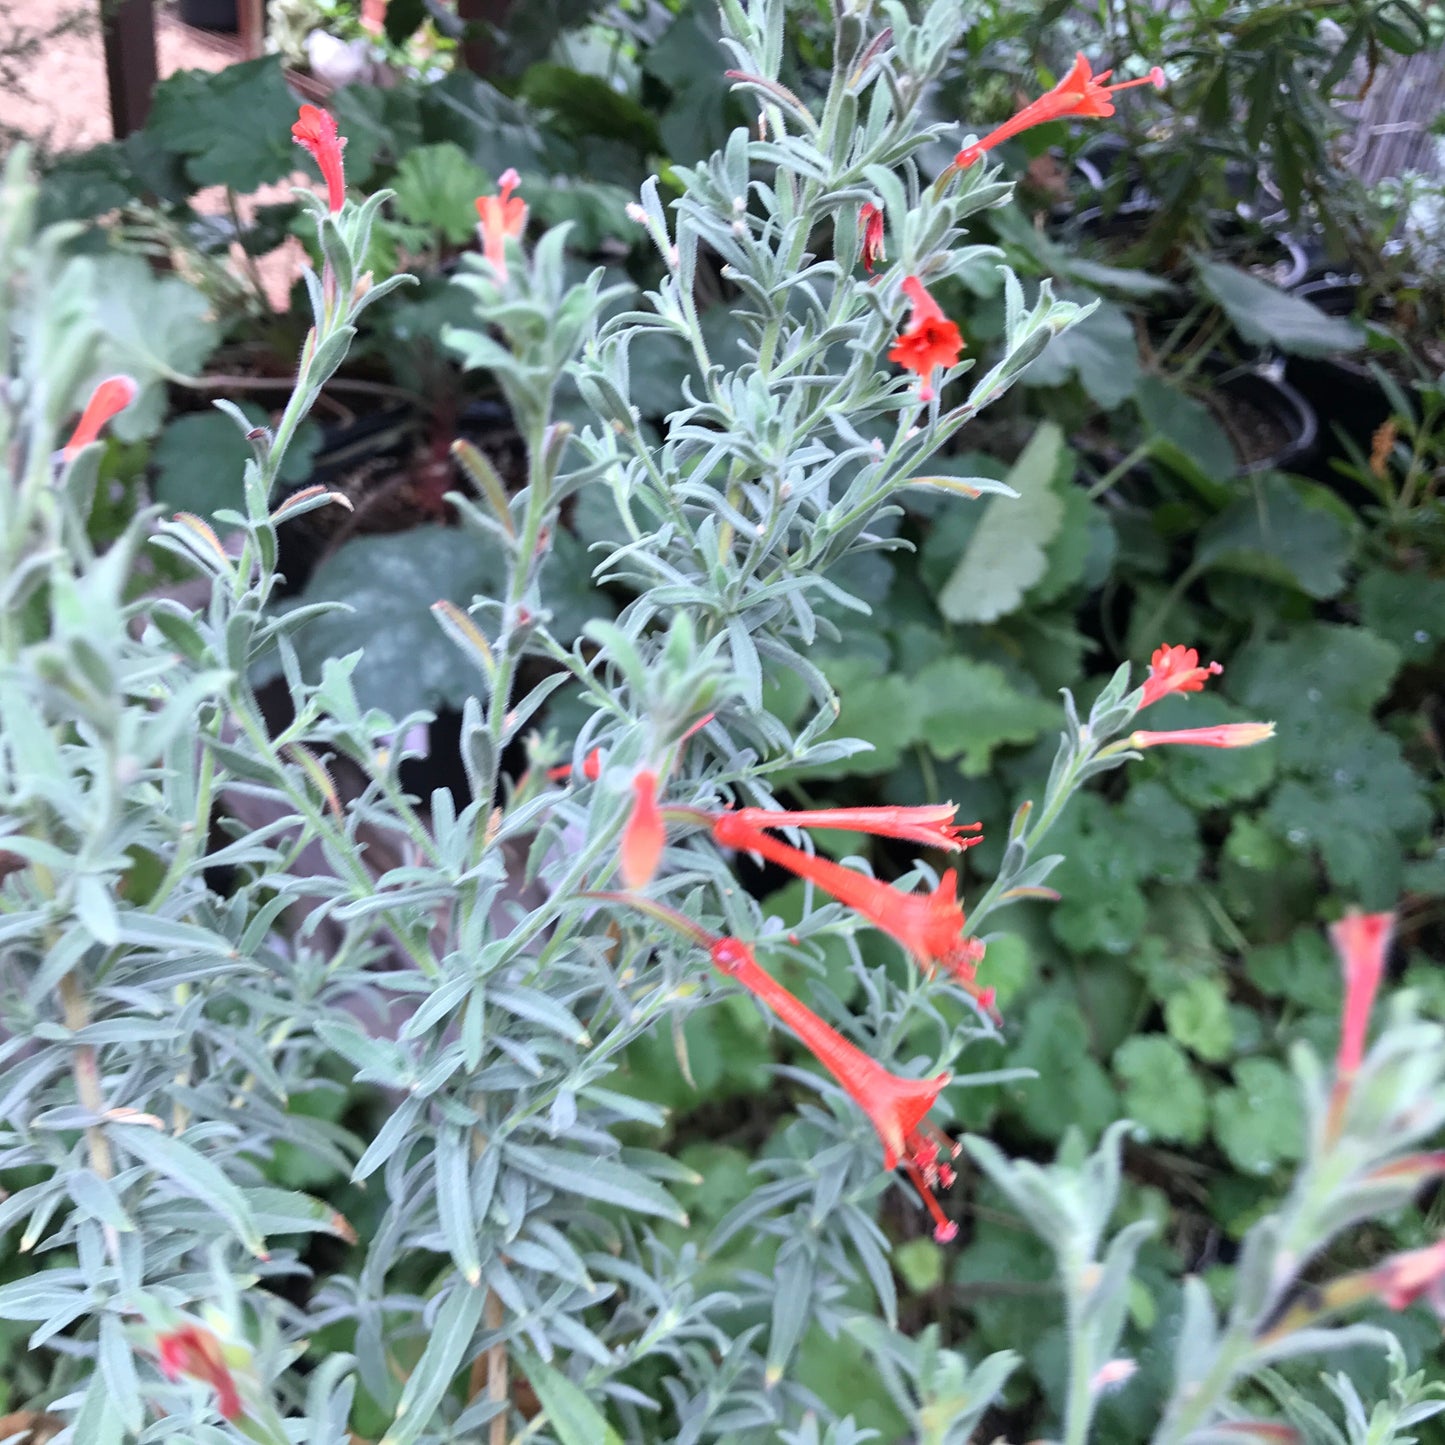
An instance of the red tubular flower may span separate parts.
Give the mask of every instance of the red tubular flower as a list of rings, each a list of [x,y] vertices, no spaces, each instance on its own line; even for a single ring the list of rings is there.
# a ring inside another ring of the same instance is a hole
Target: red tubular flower
[[[1445,1320],[1445,1238],[1431,1246],[1391,1256],[1369,1274],[1380,1298],[1390,1309],[1403,1310],[1422,1298],[1426,1300],[1438,1316]]]
[[[860,209],[859,224],[863,232],[861,256],[867,271],[871,276],[876,262],[886,261],[884,246],[884,214],[881,208],[865,202]]]
[[[934,398],[933,375],[938,366],[949,367],[957,362],[964,345],[959,328],[948,319],[917,276],[909,276],[902,282],[902,290],[911,302],[912,313],[910,322],[888,353],[889,359],[920,377],[920,401],[928,402]]]
[[[976,966],[985,952],[982,943],[965,935],[965,913],[956,900],[956,874],[950,869],[932,894],[904,894],[885,883],[800,850],[740,821],[734,813],[723,813],[713,820],[714,836],[720,843],[758,854],[808,880],[897,940],[928,973],[941,966],[991,1014],[993,1010],[992,990],[980,990],[976,984]]]
[[[327,186],[328,207],[334,213],[340,211],[345,201],[345,185],[342,157],[344,141],[339,135],[334,117],[328,112],[310,104],[302,104],[299,111],[299,117],[292,127],[293,140],[307,150],[317,162]]]
[[[218,1409],[225,1420],[234,1421],[242,1416],[242,1405],[234,1378],[225,1361],[219,1341],[211,1332],[194,1323],[187,1323],[173,1331],[158,1336],[157,1341],[160,1368],[168,1380],[177,1381],[183,1376],[199,1380],[211,1386],[216,1392]]]
[[[1349,913],[1330,928],[1330,936],[1344,971],[1345,993],[1341,1035],[1336,1064],[1337,1083],[1347,1085],[1357,1071],[1362,1060],[1369,1019],[1381,980],[1394,924],[1394,914],[1385,912],[1372,914]]]
[[[982,841],[981,837],[963,837],[959,835],[981,830],[981,823],[954,824],[957,804],[914,806],[884,806],[813,810],[774,811],[748,807],[732,810],[731,816],[735,823],[747,828],[824,827],[894,838],[952,851],[960,851]]]
[[[946,1218],[933,1191],[937,1186],[950,1187],[956,1175],[943,1156],[955,1157],[959,1149],[937,1129],[924,1126],[924,1119],[951,1077],[946,1072],[927,1080],[909,1080],[891,1073],[833,1029],[762,968],[747,945],[728,937],[713,942],[710,953],[714,965],[765,1003],[796,1034],[868,1116],[883,1143],[885,1169],[904,1166],[934,1220],[934,1238],[945,1243],[957,1236],[957,1226]]]
[[[1026,129],[1065,117],[1105,118],[1115,114],[1111,96],[1116,92],[1146,84],[1162,89],[1165,83],[1164,71],[1156,65],[1146,77],[1110,85],[1104,85],[1112,70],[1093,75],[1088,61],[1080,51],[1071,70],[1053,89],[1026,105],[1011,118],[982,139],[960,150],[955,157],[954,166],[963,169],[977,162],[984,153]]]
[[[656,801],[657,776],[653,772],[644,770],[637,773],[633,780],[635,800],[632,812],[624,829],[620,849],[620,866],[623,879],[629,889],[637,890],[646,886],[656,874],[665,842],[665,825]]]
[[[1274,723],[1246,722],[1171,731],[1136,731],[1129,736],[1128,744],[1131,748],[1140,749],[1164,745],[1189,745],[1219,748],[1234,748],[1252,746],[1274,736],[1275,727]]]
[[[1206,667],[1200,666],[1197,650],[1181,645],[1161,645],[1152,655],[1148,675],[1143,685],[1140,709],[1150,705],[1169,693],[1201,691],[1209,676],[1222,673],[1222,666],[1216,662],[1210,662]]]
[[[63,450],[64,460],[69,461],[82,449],[96,440],[105,424],[131,404],[139,390],[137,382],[128,375],[119,374],[105,379],[96,386],[80,419]]]
[[[582,769],[583,777],[590,782],[596,782],[600,776],[601,766],[601,754],[600,747],[594,747],[585,757]],[[573,770],[571,764],[563,764],[548,769],[547,774],[548,779],[554,781],[564,781],[570,777]]]
[[[521,182],[516,169],[508,168],[499,179],[499,196],[478,197],[475,201],[485,256],[497,273],[500,281],[505,283],[508,274],[505,259],[505,240],[509,237],[521,237],[526,224],[528,208],[522,199],[511,194]]]

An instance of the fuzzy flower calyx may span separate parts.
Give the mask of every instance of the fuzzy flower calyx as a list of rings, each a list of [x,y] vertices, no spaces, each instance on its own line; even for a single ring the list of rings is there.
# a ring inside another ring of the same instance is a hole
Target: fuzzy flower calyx
[[[68,462],[82,449],[96,440],[104,426],[133,401],[139,390],[137,382],[128,375],[119,374],[102,380],[93,391],[80,419],[63,450],[63,458]]]
[[[924,402],[931,401],[935,394],[932,377],[939,367],[950,367],[957,363],[964,344],[959,328],[949,320],[918,277],[909,275],[902,283],[902,289],[912,305],[910,323],[902,332],[888,354],[890,360],[920,376],[919,399]]]
[[[933,1190],[952,1185],[956,1174],[944,1157],[954,1158],[959,1150],[940,1130],[925,1125],[926,1116],[951,1078],[946,1072],[927,1080],[909,1080],[893,1074],[834,1030],[759,965],[750,948],[735,938],[719,938],[712,943],[709,953],[715,966],[769,1006],[800,1039],[868,1116],[883,1143],[885,1169],[904,1166],[934,1220],[934,1238],[943,1243],[955,1238],[958,1227],[944,1215]]]
[[[859,224],[863,233],[861,256],[868,274],[872,275],[876,263],[886,261],[885,249],[884,214],[881,208],[870,203],[863,203],[859,215]]]
[[[645,887],[656,874],[665,842],[665,825],[656,799],[657,775],[651,771],[641,770],[633,778],[634,803],[623,833],[620,848],[620,869],[624,882],[629,889],[637,890]]]
[[[299,116],[292,128],[292,139],[309,152],[317,162],[327,186],[328,207],[334,213],[340,211],[345,201],[345,185],[342,156],[344,141],[339,134],[335,119],[330,113],[310,104],[302,104],[299,110]]]
[[[475,202],[479,220],[479,230],[486,259],[491,263],[501,282],[505,283],[508,275],[505,259],[505,243],[507,238],[517,238],[522,235],[527,221],[528,207],[520,197],[512,194],[520,184],[520,178],[515,168],[508,168],[499,179],[499,195],[478,197]]]
[[[1215,661],[1201,667],[1198,652],[1194,649],[1179,645],[1166,645],[1159,646],[1152,656],[1148,674],[1142,688],[1141,709],[1150,705],[1169,693],[1201,691],[1209,676],[1222,673],[1222,666]]]
[[[234,1421],[241,1417],[243,1410],[235,1380],[226,1362],[220,1343],[212,1332],[198,1324],[188,1322],[172,1331],[160,1334],[156,1341],[161,1371],[171,1382],[187,1377],[201,1381],[215,1390],[217,1408],[225,1420]]]
[[[1095,76],[1081,51],[1068,74],[1051,90],[1024,106],[1012,117],[980,140],[959,150],[953,164],[958,170],[973,165],[989,150],[1027,129],[1052,121],[1069,117],[1106,118],[1114,114],[1113,93],[1146,84],[1162,89],[1165,83],[1164,71],[1156,65],[1146,77],[1109,85],[1103,84],[1113,72],[1107,69]]]

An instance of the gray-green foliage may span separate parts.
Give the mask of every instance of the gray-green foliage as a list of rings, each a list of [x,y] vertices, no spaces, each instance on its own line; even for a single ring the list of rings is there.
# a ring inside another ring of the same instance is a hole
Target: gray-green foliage
[[[540,1439],[855,1442],[869,1434],[801,1383],[796,1366],[809,1330],[866,1352],[914,1439],[962,1443],[974,1432],[1013,1366],[1006,1353],[972,1364],[933,1336],[899,1333],[876,1136],[836,1091],[800,1108],[701,1249],[681,1235],[679,1194],[709,1182],[654,1144],[664,1111],[625,1088],[623,1052],[683,1024],[716,991],[699,950],[606,900],[637,771],[655,770],[674,804],[767,803],[770,774],[846,760],[859,745],[833,732],[840,698],[806,651],[854,599],[827,572],[889,541],[883,518],[938,450],[1081,313],[1042,290],[1031,309],[1010,276],[1001,359],[950,408],[929,408],[879,361],[901,324],[901,275],[937,280],[990,258],[962,243],[964,220],[1007,194],[981,166],[950,187],[925,189],[913,158],[935,135],[916,126],[914,100],[944,64],[964,17],[953,0],[870,18],[840,6],[836,71],[818,116],[779,85],[783,4],[727,0],[724,34],[763,132],[734,131],[666,207],[656,182],[642,188],[640,214],[668,269],[644,308],[570,273],[562,227],[509,254],[510,282],[480,262],[463,276],[453,350],[498,377],[527,445],[527,483],[499,507],[459,498],[465,538],[502,563],[483,597],[434,599],[436,620],[456,645],[469,799],[408,797],[399,774],[419,714],[357,688],[360,652],[307,656],[307,629],[337,626],[331,606],[275,606],[277,529],[328,495],[274,496],[319,387],[343,360],[359,312],[387,289],[358,275],[382,196],[332,216],[311,202],[326,269],[307,278],[314,320],[294,394],[274,432],[228,409],[251,448],[235,507],[170,521],[144,512],[99,556],[84,531],[98,448],[56,465],[58,429],[83,394],[82,339],[51,315],[55,238],[29,235],[30,191],[15,161],[0,210],[6,390],[1,400],[0,845],[10,857],[0,895],[0,1165],[17,1175],[0,1217],[30,1263],[0,1287],[0,1315],[32,1325],[34,1398],[71,1422],[76,1441],[222,1439],[213,1389],[157,1370],[157,1342],[190,1318],[224,1343],[249,1438],[266,1441]],[[1088,1382],[1117,1340],[1138,1225],[1104,1242],[1118,1174],[1107,1146],[1076,1184],[974,1146],[997,1186],[1062,1245],[1077,1347],[1072,1380]],[[937,1065],[967,1079],[967,1046],[987,1031],[948,982],[866,967],[849,946],[854,1011],[833,1016],[880,1060],[909,1075]],[[1082,720],[1072,704],[1038,819],[1021,812],[977,919],[1043,880],[1058,860],[1031,855],[1075,787],[1128,755],[1099,747],[1138,707],[1121,669]],[[596,575],[626,580],[638,595],[615,620],[594,615],[575,642],[547,565],[561,507],[589,489],[607,489],[619,526],[596,547]],[[795,946],[740,889],[716,849],[675,835],[655,896],[779,955]],[[952,730],[944,709],[924,720],[932,748],[981,773],[996,743],[1037,728],[1046,703],[1015,692],[999,670],[962,661],[937,673],[944,698],[990,702],[988,727]],[[571,757],[604,756],[597,782],[547,787],[541,742],[526,773],[503,764],[559,689],[585,704]],[[682,343],[691,361],[685,400],[657,439],[636,413],[630,348],[651,333]],[[739,295],[736,355],[711,355],[693,284],[711,257]],[[882,200],[898,267],[874,286],[853,274],[859,205]],[[210,589],[196,610],[143,591],[147,546],[177,555]],[[775,1267],[719,1278],[713,1262],[742,1233],[768,1242]],[[556,417],[558,390],[570,375],[596,418],[578,434]],[[268,718],[252,682],[279,665],[290,711]],[[796,729],[767,706],[788,675],[806,694]],[[340,1196],[365,1238],[336,1265],[307,1236],[355,1237]],[[524,1425],[507,1386],[525,1375],[541,1413]],[[1110,1291],[1079,1295],[1098,1264]],[[831,223],[833,257],[812,252]]]

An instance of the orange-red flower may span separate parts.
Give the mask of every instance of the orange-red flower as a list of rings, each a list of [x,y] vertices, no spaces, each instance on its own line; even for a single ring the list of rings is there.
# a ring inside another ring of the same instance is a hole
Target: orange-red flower
[[[586,756],[583,763],[582,772],[586,781],[595,782],[600,777],[601,767],[601,747],[594,747]],[[570,778],[573,770],[571,764],[563,764],[548,769],[547,776],[551,781],[563,781]]]
[[[1112,70],[1093,75],[1088,61],[1081,51],[1068,74],[1050,91],[1027,104],[1011,118],[982,139],[960,150],[952,164],[960,169],[973,165],[986,152],[1026,129],[1065,117],[1104,118],[1115,114],[1111,96],[1118,91],[1146,84],[1162,89],[1165,83],[1164,71],[1155,66],[1146,77],[1110,85],[1104,85]]]
[[[328,207],[333,213],[340,211],[345,201],[345,185],[342,156],[344,140],[340,137],[334,117],[328,112],[310,104],[302,104],[299,110],[299,117],[292,127],[293,139],[310,153],[317,162],[327,186]]]
[[[932,893],[908,895],[878,880],[853,871],[827,859],[808,854],[739,821],[735,813],[723,813],[713,820],[714,836],[720,843],[758,854],[808,880],[897,940],[927,972],[941,966],[991,1014],[993,1006],[992,991],[977,988],[976,967],[984,952],[983,944],[965,934],[965,913],[955,898],[957,875],[950,869]]]
[[[97,439],[104,425],[133,401],[139,389],[135,380],[127,375],[119,374],[105,379],[96,386],[80,419],[63,450],[63,456],[68,461],[82,449]]]
[[[884,246],[885,239],[883,210],[871,203],[864,203],[860,209],[859,224],[863,233],[861,256],[867,271],[871,276],[876,262],[886,261]]]
[[[495,270],[500,281],[505,282],[508,274],[505,259],[505,242],[508,237],[520,237],[525,227],[528,211],[525,201],[511,194],[521,182],[516,169],[508,168],[499,179],[499,195],[479,197],[475,201],[484,254]]]
[[[1383,975],[1385,961],[1394,926],[1394,914],[1387,912],[1371,914],[1349,913],[1330,928],[1330,936],[1343,968],[1345,987],[1342,1027],[1336,1066],[1337,1082],[1346,1084],[1356,1073],[1363,1057],[1366,1033],[1375,998]]]
[[[1438,1316],[1445,1320],[1445,1238],[1431,1246],[1391,1256],[1369,1274],[1381,1299],[1390,1309],[1403,1310],[1422,1298],[1426,1299]]]
[[[665,842],[665,825],[656,800],[657,777],[652,771],[638,771],[633,780],[635,798],[632,810],[623,832],[620,848],[620,870],[626,886],[634,890],[644,888],[656,874]]]
[[[909,276],[902,282],[902,290],[911,302],[912,312],[910,322],[888,353],[889,359],[920,377],[920,399],[926,403],[934,398],[933,375],[937,368],[955,365],[964,346],[959,328],[948,319],[917,276]]]
[[[186,1323],[175,1330],[158,1336],[157,1341],[160,1368],[169,1380],[175,1381],[184,1376],[199,1380],[211,1386],[216,1392],[218,1409],[223,1418],[233,1421],[242,1417],[242,1405],[234,1378],[225,1361],[219,1341],[210,1331],[194,1323]]]
[[[1140,749],[1164,745],[1189,745],[1219,748],[1233,748],[1251,746],[1271,738],[1275,730],[1275,723],[1245,722],[1190,729],[1158,731],[1137,730],[1130,735],[1127,743],[1131,748]]]
[[[924,1119],[951,1077],[945,1072],[927,1080],[909,1080],[891,1073],[833,1029],[762,968],[747,945],[731,937],[714,940],[709,952],[715,966],[767,1004],[815,1055],[867,1115],[883,1141],[884,1165],[890,1170],[903,1164],[934,1220],[934,1238],[945,1243],[956,1236],[957,1226],[945,1217],[933,1189],[952,1185],[955,1172],[942,1156],[956,1157],[957,1147],[938,1129],[925,1127]]]
[[[1197,650],[1180,645],[1161,645],[1152,655],[1148,675],[1143,685],[1140,709],[1147,707],[1169,693],[1201,691],[1209,676],[1222,673],[1222,666],[1215,661],[1200,667]]]
[[[748,828],[821,827],[895,838],[952,851],[960,851],[984,840],[980,836],[962,837],[963,833],[977,833],[982,823],[957,824],[953,821],[958,805],[950,804],[916,806],[877,806],[814,810],[787,810],[777,811],[748,807],[731,810],[734,823]]]

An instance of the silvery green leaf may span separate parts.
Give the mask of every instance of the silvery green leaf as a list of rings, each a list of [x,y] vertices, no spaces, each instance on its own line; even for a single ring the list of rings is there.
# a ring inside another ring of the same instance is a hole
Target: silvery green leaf
[[[265,1254],[265,1243],[246,1197],[218,1166],[180,1139],[143,1123],[108,1129],[112,1140],[141,1163],[160,1174],[184,1194],[198,1200],[226,1221],[248,1251],[257,1256]]]
[[[460,1367],[466,1362],[482,1313],[485,1291],[471,1286],[455,1286],[446,1295],[432,1320],[425,1348],[408,1377],[390,1427],[382,1438],[381,1445],[411,1445],[433,1426],[435,1414]]]

